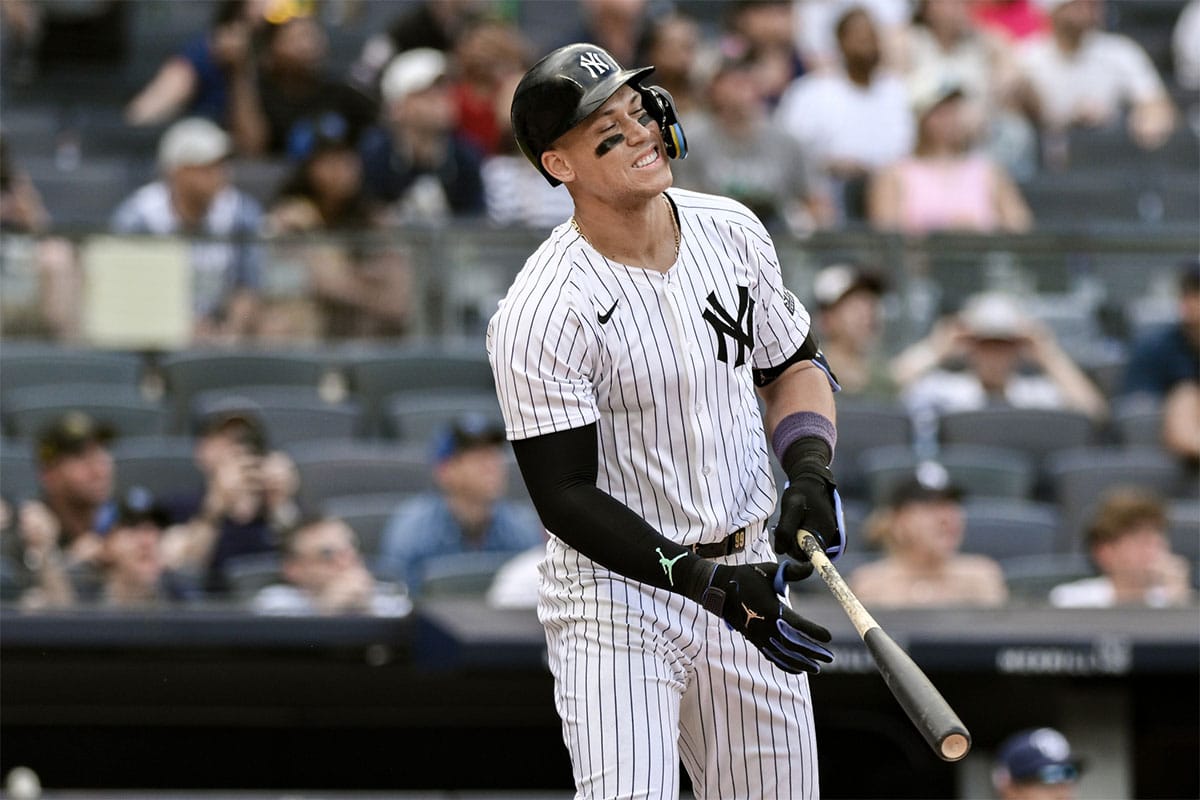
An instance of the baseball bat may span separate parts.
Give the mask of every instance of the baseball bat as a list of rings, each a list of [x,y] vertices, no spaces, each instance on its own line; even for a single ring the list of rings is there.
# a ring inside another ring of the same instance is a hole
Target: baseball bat
[[[915,662],[878,624],[862,605],[828,558],[818,540],[808,531],[800,530],[797,535],[801,547],[813,563],[814,567],[845,611],[862,639],[889,689],[915,726],[938,756],[946,761],[958,761],[969,752],[971,745],[970,733],[950,706]]]

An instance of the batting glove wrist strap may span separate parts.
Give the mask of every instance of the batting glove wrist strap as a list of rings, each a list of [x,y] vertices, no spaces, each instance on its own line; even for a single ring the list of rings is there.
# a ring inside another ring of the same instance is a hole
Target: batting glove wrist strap
[[[823,550],[831,559],[839,556],[844,548],[844,525],[840,499],[829,463],[831,452],[826,442],[816,437],[805,437],[793,443],[781,459],[781,463],[790,481],[781,498],[779,520],[774,531],[774,546],[777,553],[784,553],[804,563],[808,560],[797,540],[797,532],[802,528],[811,532],[821,542]]]

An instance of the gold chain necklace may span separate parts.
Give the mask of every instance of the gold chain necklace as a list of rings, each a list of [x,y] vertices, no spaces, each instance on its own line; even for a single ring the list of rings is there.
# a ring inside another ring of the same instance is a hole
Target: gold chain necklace
[[[674,261],[678,261],[681,245],[681,229],[670,201],[664,193],[661,196],[668,207],[668,212],[672,223],[672,227],[674,234]],[[586,242],[595,249],[594,245],[588,237],[581,229],[574,214],[570,220],[571,228]]]

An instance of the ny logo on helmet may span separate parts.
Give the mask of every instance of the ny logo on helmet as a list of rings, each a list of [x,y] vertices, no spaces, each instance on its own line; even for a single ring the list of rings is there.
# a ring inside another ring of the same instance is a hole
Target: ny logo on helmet
[[[591,78],[595,78],[606,73],[612,69],[612,65],[607,62],[602,54],[594,51],[590,51],[580,55],[579,63],[581,67],[587,69]]]

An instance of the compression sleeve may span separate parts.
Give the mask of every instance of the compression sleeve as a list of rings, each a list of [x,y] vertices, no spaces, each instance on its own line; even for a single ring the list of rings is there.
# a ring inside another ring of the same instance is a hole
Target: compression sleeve
[[[598,455],[596,425],[585,426],[514,441],[512,445],[524,480],[542,522],[551,533],[592,560],[626,577],[687,596],[694,596],[694,582],[708,578],[712,565],[683,546],[663,536],[629,508],[596,486]]]

